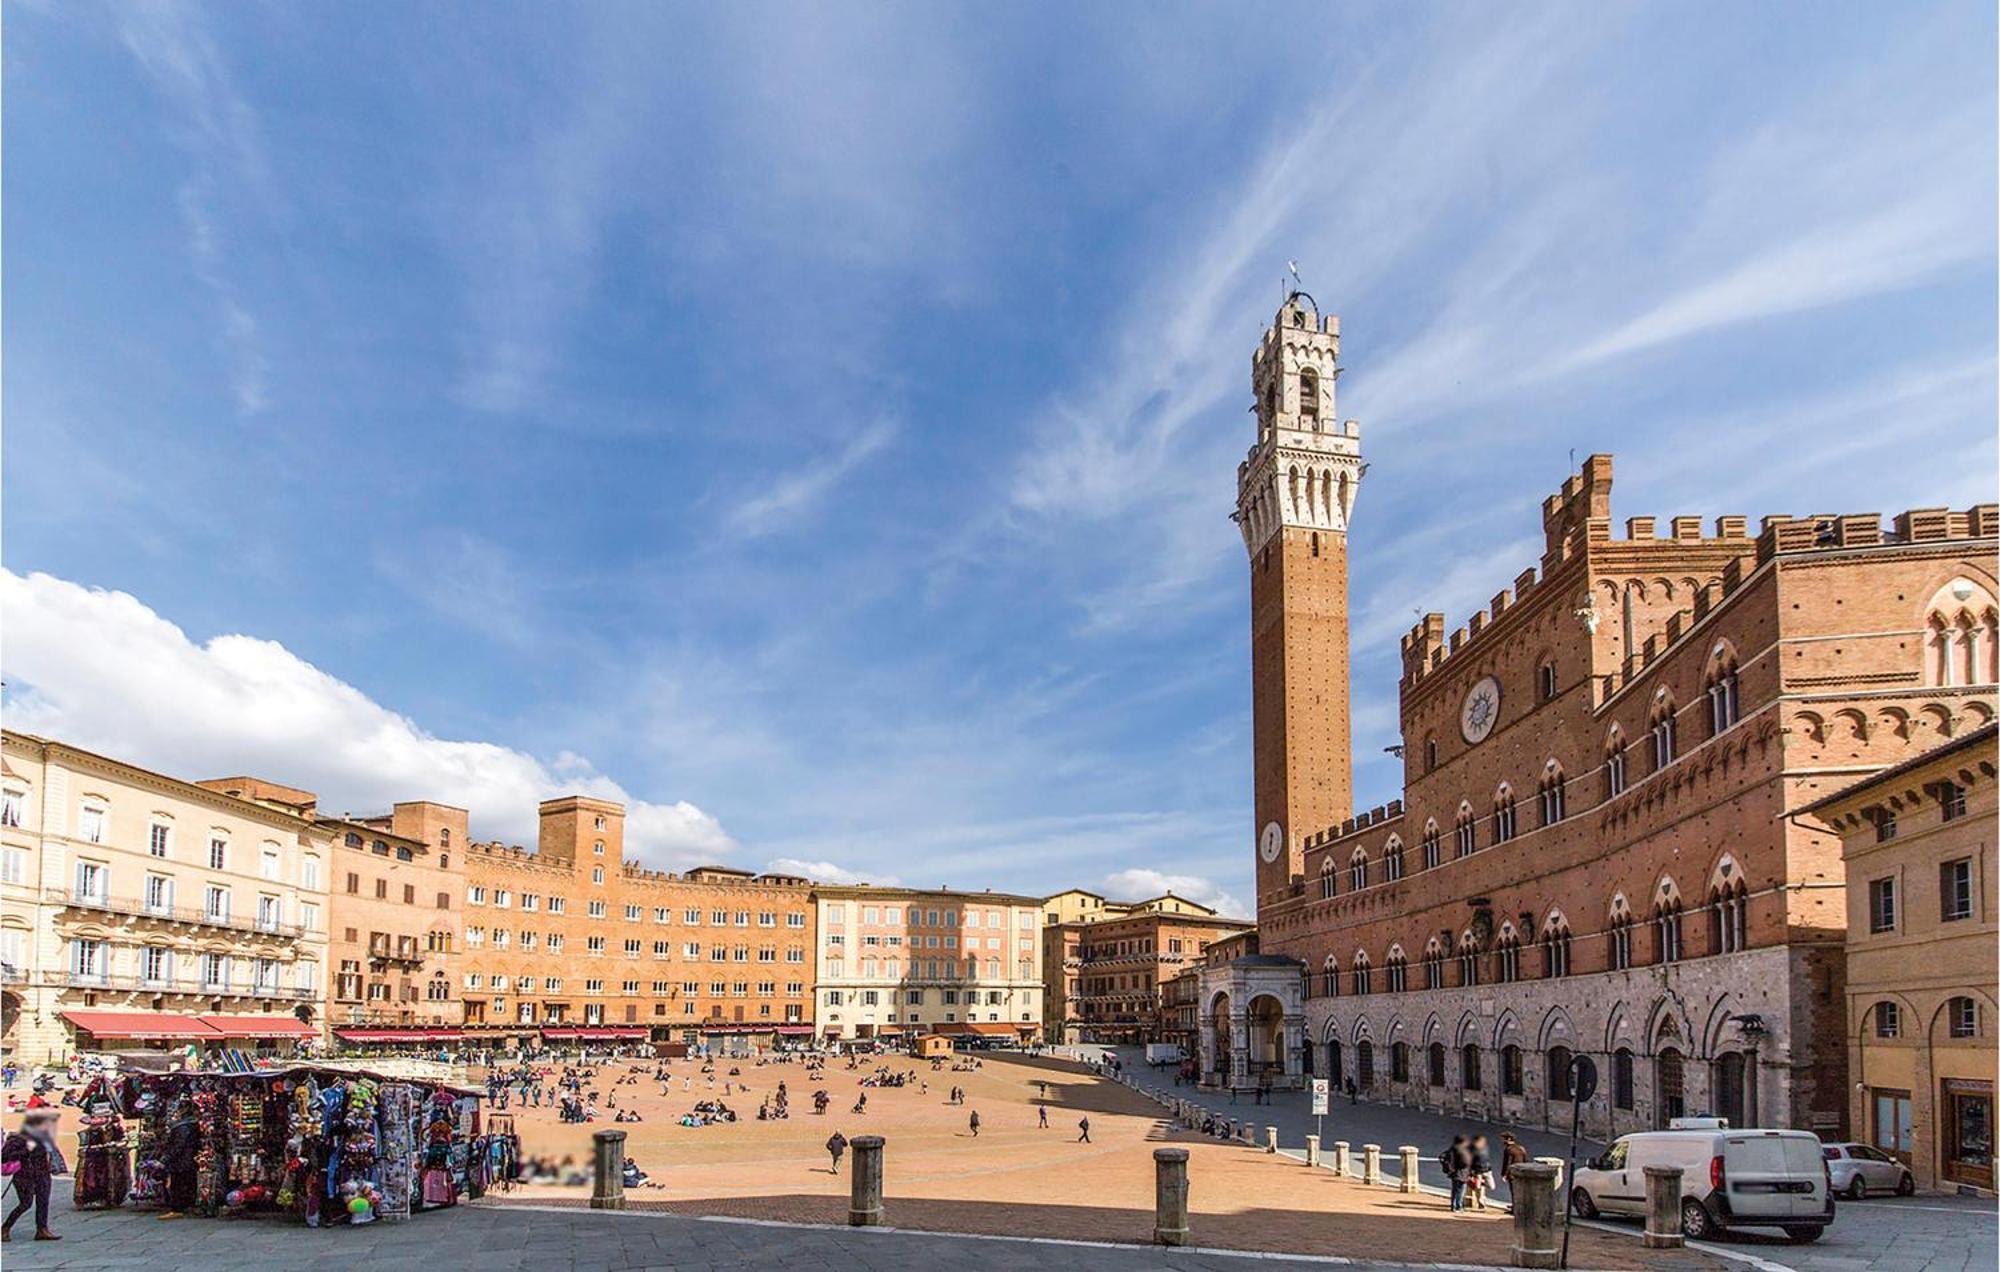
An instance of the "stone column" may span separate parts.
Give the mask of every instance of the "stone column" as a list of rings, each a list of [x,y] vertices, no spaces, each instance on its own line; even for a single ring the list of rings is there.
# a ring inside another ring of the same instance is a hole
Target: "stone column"
[[[851,1226],[878,1226],[882,1223],[883,1207],[883,1137],[876,1135],[861,1135],[849,1141],[852,1152],[850,1211],[848,1221]]]
[[[1233,1014],[1231,1022],[1231,1069],[1230,1086],[1239,1089],[1247,1089],[1255,1085],[1249,1074],[1249,1016],[1246,1008]]]
[[[1352,1174],[1352,1167],[1350,1151],[1351,1147],[1350,1142],[1336,1140],[1334,1144],[1334,1164],[1333,1169],[1336,1176],[1346,1177]]]
[[[1381,1153],[1380,1146],[1372,1143],[1362,1145],[1363,1159],[1362,1183],[1370,1185],[1377,1185],[1381,1183]]]
[[[1156,1169],[1156,1216],[1154,1238],[1158,1244],[1173,1246],[1186,1245],[1189,1237],[1189,1190],[1188,1167],[1189,1151],[1183,1148],[1161,1148],[1153,1150]]]
[[[1306,1165],[1310,1167],[1318,1167],[1321,1163],[1321,1156],[1320,1151],[1321,1141],[1319,1135],[1307,1135],[1306,1140]]]
[[[1558,1267],[1561,1256],[1559,1241],[1560,1226],[1556,1209],[1555,1168],[1540,1162],[1517,1164],[1510,1173],[1513,1196],[1514,1227],[1511,1255],[1512,1266],[1545,1269]]]
[[[1401,1171],[1400,1191],[1404,1193],[1416,1193],[1420,1191],[1419,1161],[1419,1147],[1410,1145],[1399,1146],[1400,1165]]]
[[[592,1209],[624,1209],[626,1205],[622,1177],[626,1132],[619,1130],[600,1130],[593,1133],[594,1151],[593,1189],[589,1204]]]
[[[1307,1044],[1305,1040],[1305,1019],[1302,1015],[1287,1015],[1284,1019],[1284,1047],[1283,1052],[1285,1085],[1289,1087],[1296,1081],[1302,1081],[1304,1071],[1303,1050]]]
[[[1265,1128],[1266,1138],[1266,1152],[1275,1154],[1278,1150],[1278,1127],[1268,1124]]]
[[[1684,1244],[1681,1211],[1681,1169],[1674,1167],[1646,1166],[1644,1170],[1646,1198],[1646,1217],[1643,1244],[1645,1248],[1681,1248]]]

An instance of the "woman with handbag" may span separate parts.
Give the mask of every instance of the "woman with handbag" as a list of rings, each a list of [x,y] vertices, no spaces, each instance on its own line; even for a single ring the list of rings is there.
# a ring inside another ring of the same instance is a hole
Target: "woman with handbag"
[[[31,1104],[20,1129],[6,1135],[0,1146],[0,1168],[5,1170],[18,1199],[0,1226],[0,1241],[11,1241],[11,1230],[15,1222],[32,1206],[35,1212],[36,1240],[60,1240],[48,1227],[48,1214],[53,1174],[53,1138],[59,1111],[44,1104],[38,1107]]]

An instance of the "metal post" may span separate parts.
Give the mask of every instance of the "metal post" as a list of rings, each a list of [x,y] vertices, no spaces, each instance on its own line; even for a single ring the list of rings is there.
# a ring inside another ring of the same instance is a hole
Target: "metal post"
[[[1188,1169],[1189,1151],[1183,1148],[1158,1148],[1153,1153],[1156,1166],[1156,1217],[1154,1237],[1158,1244],[1173,1246],[1187,1245],[1189,1235],[1189,1186]]]
[[[1519,1163],[1510,1172],[1514,1212],[1511,1263],[1515,1267],[1545,1269],[1559,1267],[1563,1255],[1556,1238],[1556,1191],[1554,1185],[1556,1168],[1541,1162]]]
[[[594,1149],[593,1192],[588,1206],[593,1209],[624,1209],[626,1205],[623,1182],[624,1144],[627,1133],[621,1130],[600,1130],[593,1133]]]
[[[880,1226],[883,1214],[883,1137],[876,1135],[862,1135],[849,1141],[853,1154],[849,1222],[850,1226]]]
[[[1645,1248],[1681,1249],[1684,1245],[1681,1209],[1681,1184],[1683,1172],[1679,1167],[1644,1166],[1646,1201],[1646,1217],[1643,1244]]]

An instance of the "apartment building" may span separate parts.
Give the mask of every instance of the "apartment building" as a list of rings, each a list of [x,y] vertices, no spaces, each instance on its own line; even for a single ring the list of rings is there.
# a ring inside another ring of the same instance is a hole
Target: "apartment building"
[[[1181,972],[1196,964],[1211,943],[1255,927],[1250,921],[1223,918],[1212,908],[1169,894],[1132,902],[1108,901],[1093,894],[1074,890],[1045,900],[1043,933],[1045,1000],[1050,1033],[1067,1041],[1119,1042],[1132,1043],[1169,1040],[1174,1019],[1165,988]],[[1063,914],[1082,915],[1062,922]]]
[[[311,817],[311,794],[288,790],[284,802],[256,802],[53,740],[7,731],[0,752],[0,1026],[6,1052],[22,1063],[46,1063],[76,1052],[195,1044],[255,1048],[323,1037],[322,996],[327,955],[328,842]]]
[[[891,1038],[909,1034],[970,1034],[1024,1041],[1038,1040],[1042,1030],[1041,937],[1042,899],[1015,895],[852,885],[817,887],[812,891],[817,914],[815,990],[820,1036],[829,1039]]]
[[[467,1034],[537,1034],[545,1040],[647,1040],[702,1044],[765,1044],[811,1037],[814,912],[808,880],[709,866],[678,873],[648,870],[623,856],[624,806],[611,801],[569,796],[541,804],[537,849],[475,842],[466,860],[462,990]]]

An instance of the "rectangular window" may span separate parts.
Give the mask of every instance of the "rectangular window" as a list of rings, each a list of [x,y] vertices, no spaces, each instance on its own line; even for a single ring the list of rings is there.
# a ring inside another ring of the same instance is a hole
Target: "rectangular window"
[[[204,902],[204,913],[210,920],[227,921],[230,911],[230,893],[225,887],[211,885],[205,889]]]
[[[104,809],[92,807],[85,807],[80,814],[79,825],[79,837],[88,843],[97,844],[104,842],[106,814]]]
[[[102,941],[80,939],[72,942],[72,971],[75,979],[89,983],[101,983],[106,977],[108,962],[107,948]]]
[[[219,837],[213,837],[210,842],[209,849],[209,868],[220,870],[227,868],[227,841]]]
[[[90,862],[78,862],[77,869],[76,899],[82,903],[103,904],[107,899],[108,873],[104,864]]]
[[[0,793],[0,826],[19,828],[22,824],[25,799],[25,793],[8,790]]]
[[[1897,917],[1895,880],[1891,878],[1872,880],[1869,884],[1869,912],[1870,932],[1883,933],[1895,930]]]
[[[154,822],[149,826],[148,848],[151,855],[158,858],[165,858],[169,855],[171,828],[164,823]]]
[[[158,875],[148,875],[145,884],[145,905],[148,911],[158,914],[169,913],[172,908],[173,883],[170,877]]]
[[[1940,916],[1942,921],[1950,922],[1970,918],[1973,912],[1972,864],[1970,857],[1942,863],[1940,867]]]
[[[25,882],[27,867],[27,853],[16,847],[0,848],[0,882],[19,884]]]
[[[170,982],[172,978],[171,961],[171,953],[167,948],[156,946],[148,946],[143,950],[141,969],[143,980],[150,985],[158,985]]]
[[[280,876],[280,857],[278,851],[274,849],[264,849],[260,855],[260,876],[267,880],[277,880]]]
[[[259,931],[274,932],[282,925],[282,903],[281,898],[271,895],[260,895],[258,902],[257,923]]]
[[[1951,821],[1964,816],[1967,808],[1965,788],[1953,782],[1944,782],[1939,785],[1939,794],[1942,820]]]

